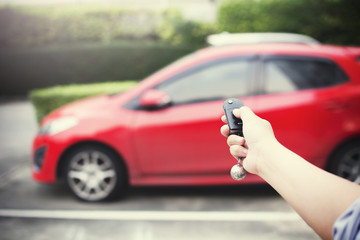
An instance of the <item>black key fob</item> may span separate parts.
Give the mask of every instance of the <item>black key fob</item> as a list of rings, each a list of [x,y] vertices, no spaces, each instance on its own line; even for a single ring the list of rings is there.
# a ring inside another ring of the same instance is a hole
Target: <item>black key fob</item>
[[[224,111],[230,131],[230,135],[233,134],[238,135],[243,137],[243,133],[242,129],[243,123],[242,125],[242,120],[235,117],[232,112],[233,112],[234,109],[237,109],[245,105],[243,103],[241,100],[233,98],[228,98],[224,103],[223,107]]]

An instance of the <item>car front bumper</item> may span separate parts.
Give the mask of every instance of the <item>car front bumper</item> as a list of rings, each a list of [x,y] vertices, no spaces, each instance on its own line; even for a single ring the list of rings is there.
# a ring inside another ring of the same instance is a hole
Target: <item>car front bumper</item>
[[[57,171],[56,171],[61,154],[65,148],[62,144],[56,143],[54,141],[50,136],[46,135],[37,135],[34,140],[32,150],[32,175],[33,179],[40,182],[55,183],[57,179]]]

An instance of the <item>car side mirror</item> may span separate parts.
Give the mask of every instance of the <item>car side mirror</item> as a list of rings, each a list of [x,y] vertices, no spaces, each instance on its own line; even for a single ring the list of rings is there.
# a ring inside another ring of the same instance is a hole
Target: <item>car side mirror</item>
[[[171,99],[169,95],[165,92],[158,89],[149,89],[142,94],[139,101],[140,105],[143,109],[152,110],[153,110],[169,106],[171,103]]]

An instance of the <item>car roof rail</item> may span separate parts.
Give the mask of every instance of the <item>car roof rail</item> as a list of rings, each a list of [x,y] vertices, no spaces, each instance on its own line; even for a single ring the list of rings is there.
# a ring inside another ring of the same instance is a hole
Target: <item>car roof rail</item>
[[[267,43],[290,43],[311,44],[320,44],[320,42],[313,38],[305,35],[292,33],[276,33],[270,32],[248,33],[232,33],[225,32],[218,34],[214,34],[207,36],[207,43],[212,46],[218,46],[231,45],[244,44]]]

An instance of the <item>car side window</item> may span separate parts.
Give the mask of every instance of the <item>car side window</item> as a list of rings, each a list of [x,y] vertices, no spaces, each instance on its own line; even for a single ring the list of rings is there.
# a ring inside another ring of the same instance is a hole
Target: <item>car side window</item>
[[[156,87],[169,94],[174,104],[179,104],[212,100],[221,99],[232,97],[238,97],[247,96],[250,78],[251,59],[239,59],[235,60],[226,60],[210,63],[197,67],[180,76],[178,76],[174,79],[171,79]]]
[[[333,62],[327,59],[303,58],[305,59],[276,58],[272,59],[266,59],[264,63],[264,88],[266,94],[290,92],[297,90],[327,87],[336,85],[348,81],[348,78],[344,72]]]

